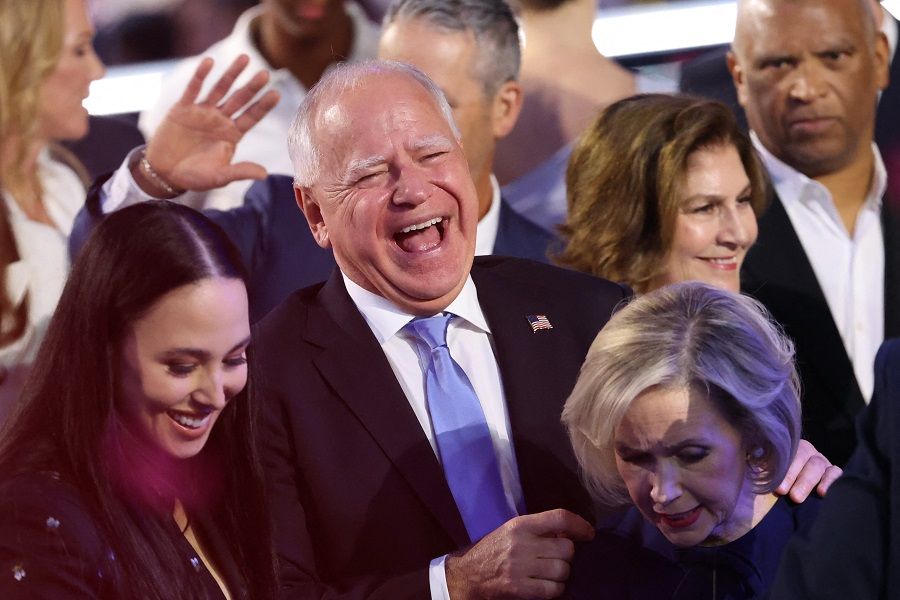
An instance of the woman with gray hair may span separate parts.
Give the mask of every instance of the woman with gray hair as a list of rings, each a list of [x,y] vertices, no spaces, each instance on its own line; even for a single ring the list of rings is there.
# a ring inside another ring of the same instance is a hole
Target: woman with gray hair
[[[562,416],[587,484],[597,502],[610,507],[631,502],[632,506],[599,528],[595,540],[577,552],[567,593],[569,598],[645,598],[736,599],[762,596],[774,577],[783,546],[794,531],[811,523],[817,509],[816,499],[797,505],[772,493],[793,459],[800,437],[800,404],[792,343],[770,322],[764,309],[757,301],[696,282],[671,285],[639,297],[615,315],[594,341]]]

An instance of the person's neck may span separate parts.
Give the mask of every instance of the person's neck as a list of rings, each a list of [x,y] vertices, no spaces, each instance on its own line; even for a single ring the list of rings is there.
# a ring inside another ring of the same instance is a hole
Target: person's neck
[[[731,543],[745,535],[763,520],[778,501],[778,496],[772,493],[757,494],[745,489],[742,494],[726,526],[700,545],[705,546],[717,546]]]
[[[522,11],[522,24],[525,35],[525,45],[523,51],[523,66],[531,64],[539,64],[542,57],[555,56],[588,55],[599,55],[591,36],[596,10],[596,0],[575,0],[556,9],[539,11],[533,10]]]
[[[330,65],[339,60],[349,57],[353,42],[353,23],[348,13],[342,12],[336,17],[330,32],[310,38],[296,38],[279,26],[275,11],[264,12],[256,21],[254,29],[254,39],[260,52],[273,69],[287,69],[307,90],[315,84]]]
[[[47,142],[43,140],[33,140],[29,141],[22,152],[24,142],[14,137],[0,146],[0,175],[4,176],[3,187],[10,195],[29,219],[50,225],[55,226],[45,209],[42,196],[43,192],[38,173],[38,158],[47,146]]]
[[[493,201],[494,191],[491,179],[491,172],[487,171],[474,180],[476,191],[479,203],[479,209],[478,220],[481,221],[489,211]]]
[[[23,144],[27,144],[17,135],[12,135],[0,145],[0,174],[6,174],[11,170],[15,170],[8,177],[14,181],[20,179],[26,179],[25,174],[37,173],[37,164],[39,155],[47,146],[47,142],[43,140],[31,140],[23,150]],[[20,160],[20,164],[15,164]]]
[[[827,188],[842,220],[848,232],[852,237],[855,227],[855,223],[860,210],[870,193],[874,175],[875,157],[870,145],[866,145],[858,154],[857,158],[848,165],[833,172],[812,178]]]

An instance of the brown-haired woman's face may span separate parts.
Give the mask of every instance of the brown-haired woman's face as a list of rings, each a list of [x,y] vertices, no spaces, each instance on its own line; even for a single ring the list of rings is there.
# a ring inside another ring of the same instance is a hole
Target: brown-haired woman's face
[[[736,148],[732,145],[702,148],[691,154],[679,195],[679,207],[675,222],[672,246],[666,258],[665,272],[660,285],[682,281],[697,280],[725,289],[736,291],[740,289],[739,270],[748,250],[757,238],[757,221],[751,205],[751,184]]]
[[[81,102],[88,96],[90,83],[104,75],[104,67],[93,47],[93,29],[88,18],[84,0],[65,0],[65,24],[62,48],[56,66],[43,82],[39,91],[38,108],[39,129],[41,137],[46,140],[72,140],[82,138],[88,131],[88,115]]]
[[[119,408],[126,420],[142,438],[171,457],[182,459],[194,456],[202,450],[219,415],[230,399],[243,389],[247,380],[246,348],[250,340],[247,294],[242,280],[216,277],[179,287],[160,298],[143,316],[132,323],[121,347],[118,399]]]

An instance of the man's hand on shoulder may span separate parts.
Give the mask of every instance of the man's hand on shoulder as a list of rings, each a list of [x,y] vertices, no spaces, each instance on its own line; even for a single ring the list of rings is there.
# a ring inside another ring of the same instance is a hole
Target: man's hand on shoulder
[[[593,538],[594,528],[582,518],[566,510],[558,509],[541,513],[515,517],[466,550],[449,556],[445,564],[448,589],[452,600],[465,600],[503,598],[556,598],[564,592],[564,583],[568,579],[575,541],[587,541]]]
[[[820,496],[824,496],[831,484],[839,478],[843,470],[834,465],[809,442],[801,439],[793,461],[789,467],[784,479],[775,491],[778,495],[788,495],[794,501],[799,503],[804,501],[814,488]]]

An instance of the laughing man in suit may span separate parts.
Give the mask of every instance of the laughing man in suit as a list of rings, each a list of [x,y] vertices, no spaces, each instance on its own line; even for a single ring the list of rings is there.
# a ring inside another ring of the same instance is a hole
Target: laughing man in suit
[[[439,89],[418,71],[399,62],[343,66],[326,75],[301,108],[290,134],[298,200],[318,244],[332,248],[339,269],[325,284],[294,293],[261,322],[254,336],[254,362],[260,369],[260,396],[269,417],[262,437],[270,479],[284,591],[287,597],[406,598],[480,598],[503,594],[515,597],[554,597],[561,594],[574,541],[592,536],[590,501],[579,483],[574,460],[559,421],[561,407],[593,336],[630,291],[615,284],[529,261],[491,257],[473,259],[479,204],[450,110]],[[484,537],[470,528],[444,473],[449,452],[440,446],[420,348],[406,326],[414,317],[453,314],[446,336],[449,350],[472,384],[489,431],[504,514]]]
[[[762,301],[795,341],[803,388],[804,435],[837,464],[844,464],[855,445],[854,416],[872,396],[874,355],[885,336],[900,335],[900,212],[886,193],[887,176],[873,136],[877,96],[887,83],[888,45],[884,35],[876,29],[870,0],[739,0],[734,47],[727,60],[757,148],[773,182],[776,197],[759,222],[759,235],[742,268],[742,288]]]
[[[317,243],[333,249],[338,268],[326,283],[295,292],[261,321],[254,333],[254,380],[266,419],[261,433],[285,596],[292,598],[552,598],[562,593],[575,540],[590,538],[592,508],[558,417],[593,337],[630,290],[609,282],[519,258],[473,257],[478,201],[448,104],[435,84],[412,66],[377,62],[342,66],[325,75],[301,108],[289,134],[297,199]],[[790,493],[800,499],[824,476],[825,485],[837,474],[818,454],[807,465]],[[446,424],[448,405],[464,414],[472,442],[461,455]],[[428,343],[420,329],[443,323]]]

